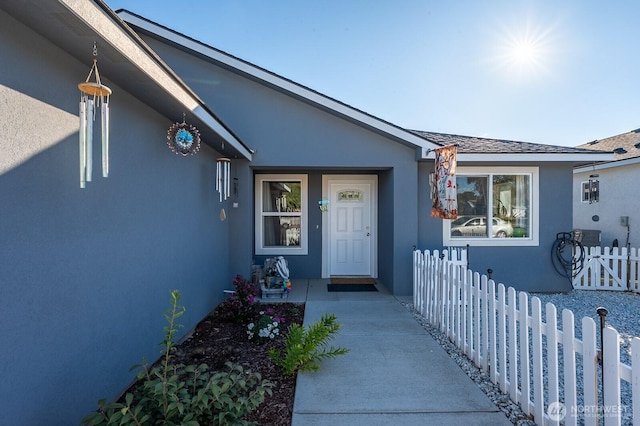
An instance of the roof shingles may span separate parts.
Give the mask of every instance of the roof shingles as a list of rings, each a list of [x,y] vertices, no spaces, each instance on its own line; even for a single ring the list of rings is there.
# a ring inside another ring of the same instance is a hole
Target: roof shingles
[[[576,148],[572,147],[549,145],[526,142],[457,135],[414,130],[410,131],[430,141],[443,146],[457,144],[459,153],[472,154],[513,153],[525,154],[525,153],[548,154],[556,154],[593,153],[594,149]]]
[[[614,161],[617,161],[632,158],[640,157],[640,128],[632,131],[625,133],[600,140],[597,140],[578,146],[578,148],[584,148],[592,150],[600,150],[614,153]]]

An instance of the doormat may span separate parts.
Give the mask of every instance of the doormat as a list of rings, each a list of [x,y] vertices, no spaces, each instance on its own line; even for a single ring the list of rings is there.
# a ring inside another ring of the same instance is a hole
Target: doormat
[[[353,283],[351,284],[327,284],[328,292],[365,292],[378,291],[374,284],[360,283]]]
[[[375,278],[365,277],[331,277],[331,284],[354,284],[358,285],[367,284],[375,284],[376,282]]]

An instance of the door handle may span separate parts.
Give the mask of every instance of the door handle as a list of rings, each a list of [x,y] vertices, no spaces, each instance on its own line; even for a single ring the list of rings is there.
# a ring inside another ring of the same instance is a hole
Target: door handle
[[[367,232],[366,236],[370,236],[370,234],[371,233]]]

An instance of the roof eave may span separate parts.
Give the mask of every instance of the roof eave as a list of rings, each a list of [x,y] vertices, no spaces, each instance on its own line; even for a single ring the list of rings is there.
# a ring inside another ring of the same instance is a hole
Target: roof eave
[[[603,162],[595,164],[593,163],[586,165],[582,164],[574,168],[574,174],[576,174],[598,170],[610,169],[611,168],[627,166],[631,165],[640,164],[640,157],[634,157],[621,160]]]
[[[198,124],[206,126],[235,150],[238,154],[246,159],[251,160],[252,154],[250,150],[218,120],[198,98],[165,64],[161,63],[148,52],[152,49],[141,45],[142,41],[133,37],[135,33],[127,27],[125,23],[100,0],[89,1],[83,0],[58,0],[65,7],[128,61],[136,67],[161,90],[176,101],[184,110],[192,113]],[[203,129],[200,134],[204,134]]]
[[[457,157],[457,162],[495,162],[499,163],[530,162],[571,162],[576,163],[609,161],[613,158],[613,154],[607,153],[506,153],[464,153],[458,152]],[[423,150],[421,160],[431,160],[435,159],[435,152],[428,150]]]

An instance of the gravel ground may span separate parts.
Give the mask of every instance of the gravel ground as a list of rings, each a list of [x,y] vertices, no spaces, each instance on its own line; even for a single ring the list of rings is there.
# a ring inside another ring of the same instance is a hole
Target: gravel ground
[[[545,304],[550,302],[556,306],[558,315],[558,327],[562,330],[562,309],[569,309],[573,312],[576,325],[575,333],[577,338],[581,338],[581,319],[586,316],[592,317],[599,325],[599,318],[595,310],[602,305],[610,312],[606,318],[606,324],[613,327],[620,333],[621,349],[621,361],[630,365],[630,341],[635,336],[640,336],[640,295],[626,292],[575,290],[566,294],[531,294],[530,297],[537,297],[541,300],[543,308],[543,319],[546,314]],[[536,424],[517,405],[510,401],[509,395],[501,392],[498,386],[492,383],[489,377],[479,369],[442,333],[438,329],[431,326],[424,317],[414,311],[412,304],[404,304],[411,311],[416,319],[445,350],[463,370],[512,422],[517,425],[532,425]],[[621,390],[621,400],[623,416],[621,424],[632,425],[632,416],[631,387],[623,380]],[[576,362],[578,371],[582,371],[581,356],[577,356]],[[562,353],[559,353],[559,369],[562,373]],[[582,389],[581,377],[578,381],[578,392],[580,396]],[[581,415],[578,420],[579,425],[584,423],[584,419]],[[561,387],[559,399],[563,400],[563,391]],[[598,327],[598,342],[599,340],[599,326]]]
[[[634,336],[640,337],[640,295],[635,293],[614,291],[601,291],[575,290],[566,294],[546,294],[532,293],[530,297],[537,297],[542,301],[544,317],[546,303],[551,303],[556,306],[558,314],[558,325],[560,329],[562,322],[561,314],[563,309],[570,309],[574,315],[576,337],[581,339],[581,320],[585,317],[591,317],[597,324],[597,338],[599,342],[599,317],[596,313],[596,309],[601,306],[606,308],[609,312],[606,318],[606,324],[614,328],[619,332],[621,340],[621,361],[630,365],[630,342]]]
[[[543,307],[543,316],[546,315],[545,303],[551,303],[556,306],[558,317],[558,328],[562,330],[562,309],[568,309],[573,312],[575,325],[574,329],[576,338],[581,339],[581,320],[585,317],[591,317],[596,323],[597,336],[595,341],[600,342],[600,332],[599,327],[600,319],[596,312],[597,307],[605,307],[608,311],[605,321],[606,325],[616,328],[620,336],[620,358],[623,363],[631,366],[630,349],[631,340],[635,337],[640,337],[640,295],[631,292],[607,291],[574,290],[566,294],[530,294],[541,299]],[[633,425],[633,414],[631,385],[625,381],[621,381],[621,408],[623,425]],[[576,356],[576,366],[579,372],[582,368],[581,356]],[[582,390],[582,380],[578,375],[578,392],[579,398]],[[559,364],[562,369],[562,358],[559,353]],[[600,396],[603,394],[600,383]],[[563,394],[561,389],[561,400]],[[581,424],[583,419],[579,418]],[[600,368],[597,373],[600,375]]]

